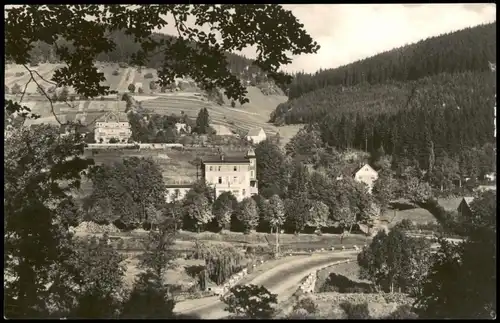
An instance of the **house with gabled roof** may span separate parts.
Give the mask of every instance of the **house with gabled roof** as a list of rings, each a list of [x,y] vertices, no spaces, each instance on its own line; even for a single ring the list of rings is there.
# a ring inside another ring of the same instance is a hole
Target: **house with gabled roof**
[[[368,186],[368,192],[371,193],[373,188],[374,183],[378,178],[378,172],[374,169],[373,169],[368,163],[358,167],[353,171],[352,175],[354,179],[358,182],[362,182]]]
[[[246,136],[246,139],[250,142],[254,144],[257,144],[265,140],[266,140],[266,134],[263,129],[262,127],[258,128],[253,128],[249,130]]]
[[[458,215],[461,217],[471,217],[472,215],[472,211],[470,207],[470,203],[474,200],[474,197],[463,197],[457,209]]]

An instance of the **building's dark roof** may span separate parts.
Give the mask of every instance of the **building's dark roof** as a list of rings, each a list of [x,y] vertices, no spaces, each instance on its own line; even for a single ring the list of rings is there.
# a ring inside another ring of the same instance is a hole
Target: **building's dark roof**
[[[207,160],[203,160],[202,163],[205,164],[216,164],[235,163],[249,163],[249,160],[243,157],[224,157],[224,159],[219,158],[215,158]]]

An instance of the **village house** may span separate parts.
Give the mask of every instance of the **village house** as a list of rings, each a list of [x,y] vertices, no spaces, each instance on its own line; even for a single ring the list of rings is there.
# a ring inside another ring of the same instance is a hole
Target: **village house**
[[[187,134],[191,133],[191,127],[185,123],[176,123],[175,126],[177,133],[182,134]]]
[[[168,203],[172,202],[176,200],[181,200],[185,197],[188,192],[192,187],[192,184],[167,184],[166,186],[166,190],[165,194],[166,202]]]
[[[469,217],[469,219],[472,215],[472,212],[470,207],[470,203],[474,200],[474,197],[464,197],[461,201],[457,209],[457,210],[459,217]]]
[[[227,157],[221,154],[219,158],[207,160],[202,160],[201,165],[202,177],[208,185],[214,189],[214,197],[216,198],[222,193],[227,191],[232,193],[238,201],[251,196],[258,194],[258,185],[256,175],[256,157],[253,149],[249,149],[244,157]],[[177,198],[182,199],[192,187],[192,184],[172,184],[167,186],[167,193],[166,199],[170,203],[173,199],[172,195],[174,192]]]
[[[109,143],[112,137],[116,139],[122,143],[126,143],[132,135],[131,128],[127,116],[124,112],[111,111],[106,113],[97,119],[95,126],[95,139],[96,143]]]
[[[369,164],[366,164],[356,169],[353,174],[354,179],[358,182],[362,182],[368,186],[368,192],[371,194],[373,187],[374,183],[378,178],[378,172],[372,168]]]
[[[249,130],[246,136],[246,139],[250,142],[254,144],[257,144],[265,140],[266,140],[266,134],[262,128],[254,128]]]

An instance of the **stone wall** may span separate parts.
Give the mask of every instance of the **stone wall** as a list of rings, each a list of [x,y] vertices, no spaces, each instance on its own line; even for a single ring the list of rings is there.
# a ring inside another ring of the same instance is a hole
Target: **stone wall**
[[[345,302],[353,303],[358,304],[366,302],[369,303],[396,303],[401,305],[404,304],[409,304],[413,303],[414,299],[405,294],[401,293],[358,293],[338,293],[332,292],[330,293],[318,293],[313,296],[319,301],[324,301],[333,304],[337,303],[338,304]]]

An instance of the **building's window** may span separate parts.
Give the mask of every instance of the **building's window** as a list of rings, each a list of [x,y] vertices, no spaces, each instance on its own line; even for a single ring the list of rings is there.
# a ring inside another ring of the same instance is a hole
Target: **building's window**
[[[255,182],[252,181],[250,184],[251,187],[255,187]]]
[[[254,166],[254,159],[250,159],[250,166]]]
[[[218,166],[218,171],[221,171],[221,166]]]
[[[246,190],[244,189],[242,189],[242,195],[245,196],[246,192]]]
[[[237,181],[238,177],[234,176],[233,179],[233,183],[237,183]]]
[[[251,174],[252,179],[254,176],[254,171],[252,169]]]
[[[218,177],[218,183],[221,184],[222,184],[222,177]]]
[[[234,171],[237,171],[237,166],[234,166]]]
[[[234,196],[238,196],[239,194],[239,190],[233,190],[232,193]]]
[[[209,169],[209,171],[213,171],[213,166],[210,166]]]

